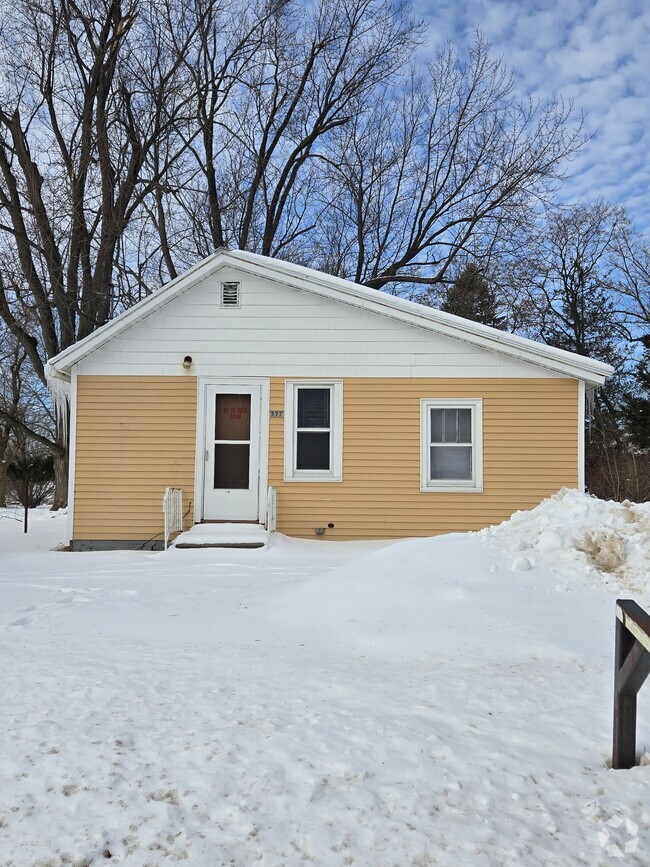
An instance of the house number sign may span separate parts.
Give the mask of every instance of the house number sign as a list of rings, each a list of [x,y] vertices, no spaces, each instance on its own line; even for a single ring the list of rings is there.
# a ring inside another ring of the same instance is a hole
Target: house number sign
[[[283,418],[284,416],[284,411],[282,410],[271,410],[270,413],[270,417],[273,418]]]

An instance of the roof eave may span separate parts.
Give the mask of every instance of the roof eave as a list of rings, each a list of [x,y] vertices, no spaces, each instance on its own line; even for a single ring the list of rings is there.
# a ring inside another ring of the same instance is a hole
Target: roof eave
[[[181,291],[186,291],[211,273],[218,265],[220,259],[224,259],[226,251],[221,248],[179,276],[126,310],[114,319],[106,323],[91,334],[52,357],[48,363],[55,376],[59,374],[69,374],[72,367],[88,355],[100,348],[124,330],[152,313],[161,306],[167,303]]]

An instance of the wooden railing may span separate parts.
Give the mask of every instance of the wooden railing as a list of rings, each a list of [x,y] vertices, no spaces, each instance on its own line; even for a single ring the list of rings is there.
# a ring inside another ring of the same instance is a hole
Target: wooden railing
[[[650,673],[650,615],[635,602],[627,599],[618,599],[616,610],[616,641],[612,767],[616,769],[627,769],[633,767],[636,761],[636,731],[637,697],[639,691]]]

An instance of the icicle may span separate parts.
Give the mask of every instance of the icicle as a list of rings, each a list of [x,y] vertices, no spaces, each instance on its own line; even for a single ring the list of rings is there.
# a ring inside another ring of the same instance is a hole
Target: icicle
[[[45,372],[47,387],[54,404],[57,429],[62,436],[64,445],[67,445],[68,433],[68,422],[70,403],[70,382],[62,378],[53,367],[48,363],[45,368]]]
[[[596,388],[586,389],[585,400],[585,406],[586,422],[588,437],[588,441],[592,442],[592,426],[595,401]]]

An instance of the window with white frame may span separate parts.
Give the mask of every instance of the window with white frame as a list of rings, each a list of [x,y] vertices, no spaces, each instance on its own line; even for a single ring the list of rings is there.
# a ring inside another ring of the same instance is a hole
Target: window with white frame
[[[342,481],[342,381],[325,381],[302,380],[285,382],[285,481]]]
[[[482,399],[422,399],[421,404],[421,438],[422,442],[421,461],[421,489],[437,491],[482,491]]]

